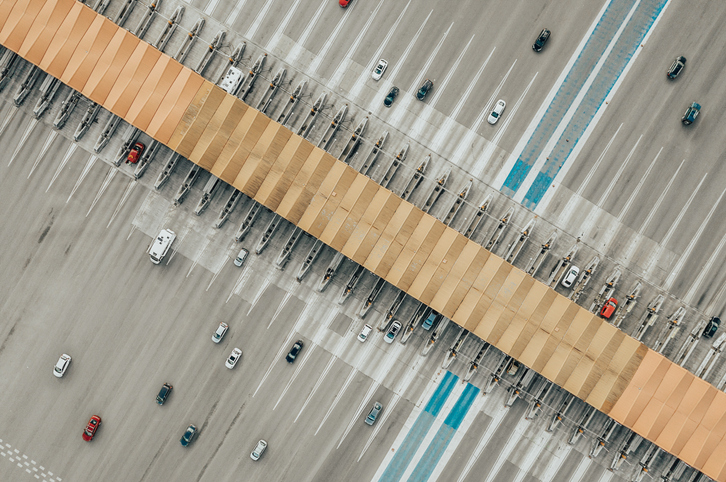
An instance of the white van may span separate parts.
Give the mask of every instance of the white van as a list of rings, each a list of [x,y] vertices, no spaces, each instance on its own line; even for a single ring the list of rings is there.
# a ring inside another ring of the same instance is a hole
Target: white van
[[[233,66],[229,66],[227,72],[222,80],[219,85],[222,89],[226,91],[227,93],[234,94],[243,79],[243,75],[241,70]]]
[[[176,234],[172,231],[168,229],[163,229],[156,238],[149,251],[150,259],[154,264],[159,264],[166,254],[176,237]]]

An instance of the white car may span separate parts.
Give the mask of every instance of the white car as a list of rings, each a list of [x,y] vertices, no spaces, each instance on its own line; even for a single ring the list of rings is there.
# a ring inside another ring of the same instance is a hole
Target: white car
[[[400,322],[395,319],[391,324],[386,333],[383,340],[387,343],[392,343],[402,326]]]
[[[250,455],[251,459],[257,461],[262,455],[266,449],[267,447],[267,442],[264,440],[259,440],[255,447],[251,453]]]
[[[212,341],[215,343],[220,343],[223,338],[228,330],[228,326],[225,322],[221,322],[212,337]]]
[[[506,107],[506,102],[500,99],[497,102],[488,117],[488,123],[494,125],[498,121]]]
[[[358,341],[363,342],[365,342],[368,336],[372,330],[371,326],[367,324],[366,323],[357,337]]]
[[[71,356],[66,354],[62,354],[55,366],[53,372],[54,375],[59,378],[62,378],[71,362]]]
[[[237,363],[240,358],[241,358],[242,352],[239,348],[234,348],[232,352],[228,358],[225,364],[226,368],[233,369]]]
[[[235,266],[240,267],[242,266],[249,253],[246,249],[242,248],[239,252],[237,256],[234,260],[233,262]]]
[[[578,274],[579,274],[579,270],[576,266],[572,266],[565,276],[563,278],[561,282],[562,286],[567,288],[571,287],[577,278]]]
[[[377,65],[373,71],[372,74],[372,78],[377,81],[381,79],[382,76],[386,70],[388,65],[388,62],[384,59],[380,59]]]

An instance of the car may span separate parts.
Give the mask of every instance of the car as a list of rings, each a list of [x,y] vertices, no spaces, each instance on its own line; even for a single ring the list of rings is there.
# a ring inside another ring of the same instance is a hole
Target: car
[[[384,105],[387,107],[391,107],[391,106],[399,92],[399,88],[395,86],[393,86],[384,100]]]
[[[383,407],[379,402],[375,402],[374,405],[365,419],[365,423],[372,426],[375,422],[377,418]]]
[[[433,310],[432,310],[428,317],[424,320],[422,324],[422,328],[427,331],[431,329],[433,325],[437,323],[442,316],[437,312]]]
[[[55,377],[61,378],[65,373],[67,369],[71,362],[71,356],[66,354],[62,354],[59,359],[54,368],[53,373]]]
[[[136,142],[130,151],[125,162],[134,164],[138,162],[142,153],[145,149],[145,145],[140,142]]]
[[[551,32],[545,27],[540,33],[532,46],[533,50],[536,52],[540,52],[549,39]]]
[[[196,425],[190,424],[182,436],[180,442],[183,447],[187,447],[193,440],[197,432]]]
[[[92,415],[90,419],[85,430],[83,432],[82,437],[84,441],[90,442],[94,437],[97,431],[101,424],[101,417],[96,415]]]
[[[237,256],[234,260],[233,262],[235,266],[240,267],[242,266],[249,253],[247,249],[242,248],[239,252]]]
[[[257,443],[250,455],[251,459],[256,461],[259,460],[265,451],[268,445],[266,441],[261,439]]]
[[[302,349],[304,345],[303,341],[301,340],[297,340],[290,350],[286,357],[286,361],[289,363],[293,363],[298,355]]]
[[[234,348],[227,360],[226,359],[225,365],[227,368],[232,369],[235,367],[240,358],[242,354],[242,351],[238,348]]]
[[[678,56],[673,62],[671,66],[667,71],[667,75],[668,79],[675,79],[681,72],[685,66],[686,62],[686,58],[682,56]]]
[[[610,298],[603,306],[599,313],[602,317],[606,319],[610,319],[610,318],[615,311],[617,307],[617,300],[614,298]]]
[[[506,370],[508,374],[514,376],[518,371],[520,367],[520,363],[516,360],[515,359],[511,359]]]
[[[386,70],[388,65],[388,62],[384,59],[380,59],[378,63],[374,69],[372,73],[372,78],[377,81],[380,80],[382,76]]]
[[[362,342],[366,341],[368,336],[372,330],[371,326],[367,324],[365,324],[357,337],[358,341]]]
[[[430,79],[426,79],[423,83],[419,90],[417,92],[416,96],[418,100],[423,101],[428,93],[433,87],[433,83]]]
[[[164,404],[169,395],[172,392],[173,388],[172,384],[164,383],[156,398],[156,400],[157,404],[162,405]]]
[[[505,100],[498,100],[493,109],[490,113],[488,117],[488,123],[492,125],[496,124],[506,107]]]
[[[705,328],[703,332],[703,336],[707,338],[713,337],[720,325],[720,318],[715,316],[710,319]]]
[[[682,118],[682,123],[685,125],[689,125],[693,123],[696,119],[700,112],[701,105],[695,102],[693,102],[687,109],[684,114]]]
[[[216,330],[212,336],[212,341],[215,343],[220,343],[223,338],[228,330],[228,326],[225,322],[220,322],[220,323]]]
[[[345,8],[349,5],[352,0],[339,0],[339,6],[343,8]]]
[[[402,326],[400,322],[395,319],[391,324],[384,336],[384,341],[387,343],[392,343]]]
[[[577,278],[579,272],[579,268],[573,265],[561,281],[561,285],[567,288],[571,287]]]

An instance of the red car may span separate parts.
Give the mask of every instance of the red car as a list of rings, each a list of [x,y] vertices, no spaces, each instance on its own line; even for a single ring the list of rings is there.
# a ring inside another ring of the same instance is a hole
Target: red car
[[[614,298],[610,298],[603,306],[600,312],[600,316],[604,317],[605,319],[609,319],[615,311],[617,307],[617,300]]]
[[[101,424],[101,419],[98,415],[93,415],[90,419],[85,430],[82,435],[83,441],[90,441],[93,439],[96,432],[98,428]]]
[[[352,0],[339,0],[339,3],[340,7],[345,8],[347,7]]]
[[[138,162],[140,157],[143,152],[145,148],[144,143],[136,142],[130,152],[127,158],[126,163],[130,163],[134,164]]]

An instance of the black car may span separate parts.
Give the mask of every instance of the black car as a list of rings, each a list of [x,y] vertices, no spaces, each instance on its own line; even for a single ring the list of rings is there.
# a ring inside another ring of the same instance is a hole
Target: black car
[[[160,405],[163,405],[166,400],[173,389],[173,385],[166,383],[164,383],[161,389],[156,398],[156,402]]]
[[[533,50],[536,52],[540,52],[548,40],[551,33],[548,29],[544,28],[539,35],[532,46]]]
[[[390,107],[394,101],[399,92],[398,88],[394,86],[390,91],[384,100],[384,104],[386,107]]]
[[[186,447],[192,442],[197,431],[196,425],[191,424],[186,430],[182,437],[181,436],[180,442],[182,446]]]
[[[298,355],[302,349],[304,345],[303,341],[301,340],[297,340],[290,350],[286,357],[286,361],[289,363],[293,363]]]
[[[682,56],[676,58],[667,72],[667,77],[670,79],[674,79],[678,76],[685,66],[686,58]]]
[[[432,88],[433,87],[433,83],[430,79],[426,79],[418,91],[416,95],[418,100],[419,100],[423,101],[428,93]]]
[[[703,332],[703,336],[707,338],[711,338],[715,334],[718,329],[720,325],[720,318],[716,317],[712,317],[707,324]]]

